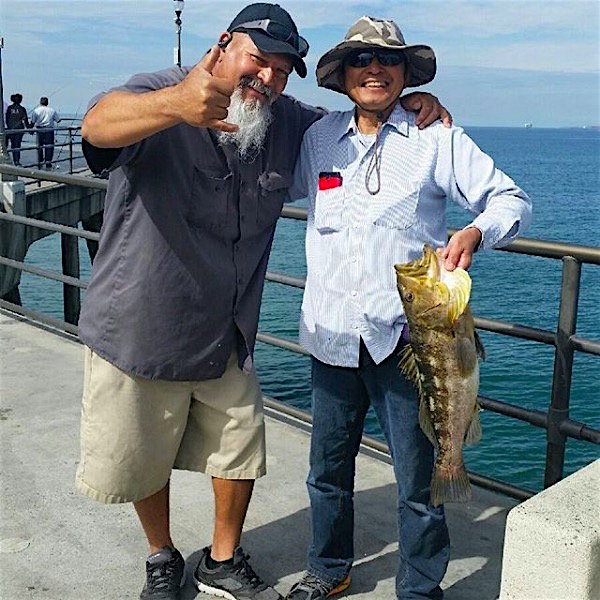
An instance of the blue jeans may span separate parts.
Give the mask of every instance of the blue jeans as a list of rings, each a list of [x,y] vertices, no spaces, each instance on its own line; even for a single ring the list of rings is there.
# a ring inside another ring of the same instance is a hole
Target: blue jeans
[[[422,432],[418,423],[418,399],[413,385],[403,377],[397,366],[398,358],[396,351],[378,366],[374,363],[362,342],[359,368],[329,366],[312,358],[312,397],[313,425],[310,456],[310,471],[307,482],[311,506],[312,528],[312,542],[308,554],[308,571],[329,582],[336,582],[344,578],[351,568],[354,557],[353,539],[354,521],[353,501],[355,464],[368,406],[373,405],[391,452],[398,489],[399,568],[396,579],[396,594],[399,599],[420,598],[441,599],[443,594],[439,585],[445,573],[449,559],[449,539],[443,507],[434,508],[429,503],[430,485],[433,463],[433,447]]]

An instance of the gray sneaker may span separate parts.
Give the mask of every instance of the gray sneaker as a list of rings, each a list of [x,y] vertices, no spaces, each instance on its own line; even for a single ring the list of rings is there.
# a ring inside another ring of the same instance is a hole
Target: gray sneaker
[[[332,597],[334,595],[342,592],[350,586],[351,580],[349,574],[342,580],[338,582],[332,583],[327,582],[314,575],[306,572],[297,583],[293,585],[290,591],[285,598],[288,600],[320,600]]]
[[[166,546],[148,557],[146,563],[146,583],[140,595],[140,600],[180,600],[180,589],[183,579],[185,562],[178,550],[172,550],[170,547]]]
[[[280,594],[261,580],[248,563],[249,555],[245,555],[241,547],[236,548],[233,558],[233,565],[220,565],[213,569],[209,568],[206,561],[210,553],[210,546],[202,549],[202,556],[194,574],[194,579],[198,590],[202,592],[231,600],[284,600]]]

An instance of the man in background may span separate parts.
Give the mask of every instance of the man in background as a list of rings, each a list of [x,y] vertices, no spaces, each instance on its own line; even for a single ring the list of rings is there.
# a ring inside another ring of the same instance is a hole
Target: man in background
[[[7,107],[5,113],[5,118],[6,128],[10,130],[25,130],[31,127],[26,110],[21,104],[23,98],[20,93],[16,93],[10,96],[12,104]],[[12,159],[15,166],[21,166],[20,158],[21,154],[20,150],[22,140],[24,135],[24,131],[15,131],[6,135],[7,139],[12,151]]]
[[[41,97],[39,105],[32,111],[31,120],[32,125],[36,128],[37,134],[38,156],[38,164],[41,166],[44,161],[46,169],[51,169],[54,152],[54,143],[55,137],[54,124],[60,122],[59,116],[56,110],[48,105],[48,97]]]

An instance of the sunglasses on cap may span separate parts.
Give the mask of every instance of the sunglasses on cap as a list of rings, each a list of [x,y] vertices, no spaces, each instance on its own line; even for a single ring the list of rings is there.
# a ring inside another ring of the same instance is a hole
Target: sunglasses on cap
[[[243,23],[236,25],[234,31],[240,29],[253,29],[262,31],[272,38],[289,44],[296,49],[300,57],[303,58],[307,55],[309,47],[308,43],[305,39],[294,32],[288,27],[270,19],[263,19]]]
[[[358,68],[363,68],[369,66],[372,62],[375,57],[381,66],[388,67],[397,66],[401,64],[405,61],[404,54],[398,51],[380,50],[371,49],[371,50],[356,51],[348,55],[344,61],[347,66]]]

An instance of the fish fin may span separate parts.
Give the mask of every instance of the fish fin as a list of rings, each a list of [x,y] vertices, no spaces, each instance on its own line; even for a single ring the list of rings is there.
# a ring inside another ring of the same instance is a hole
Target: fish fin
[[[438,448],[438,443],[436,438],[431,416],[427,407],[426,400],[423,398],[421,398],[419,408],[419,424],[423,432],[432,444],[437,451]]]
[[[471,445],[475,444],[481,440],[482,434],[482,429],[479,415],[480,409],[479,404],[475,403],[474,413],[466,433],[464,441],[466,445]]]
[[[476,350],[476,352],[478,356],[481,360],[485,360],[486,358],[486,352],[480,337],[476,330],[475,332],[474,330],[474,338]]]
[[[477,357],[474,343],[467,337],[458,335],[455,339],[456,349],[456,354],[459,371],[463,376],[472,374],[477,362]]]
[[[400,359],[398,366],[407,379],[411,381],[420,389],[420,374],[413,349],[410,343],[409,343],[404,346],[400,352]]]
[[[438,506],[447,502],[465,502],[471,499],[472,495],[472,491],[467,473],[463,464],[460,467],[451,469],[441,469],[437,467],[434,470],[431,483],[431,505]]]

